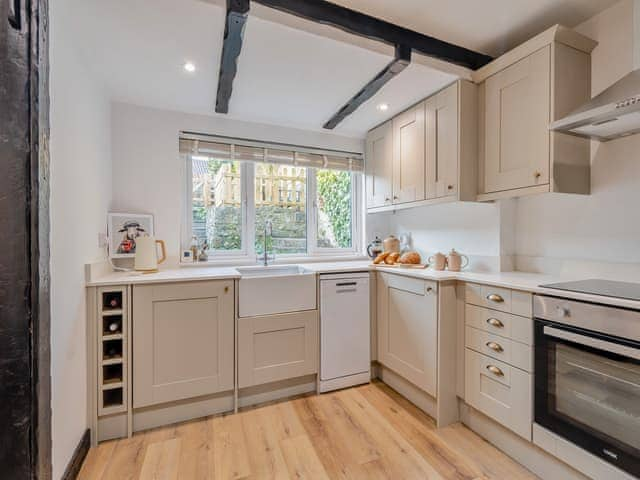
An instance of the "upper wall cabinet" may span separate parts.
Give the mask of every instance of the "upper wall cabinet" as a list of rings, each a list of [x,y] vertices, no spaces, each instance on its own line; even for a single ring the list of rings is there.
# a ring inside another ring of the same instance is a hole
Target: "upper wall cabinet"
[[[460,81],[453,84],[426,100],[425,104],[426,120],[426,200],[475,200],[476,195],[477,147],[476,123],[477,109],[477,87],[470,82]]]
[[[477,87],[469,81],[458,81],[373,130],[367,134],[365,168],[366,175],[367,207],[369,212],[383,211],[454,200],[475,200],[477,193]]]
[[[392,166],[393,144],[393,129],[392,122],[389,121],[368,132],[366,143],[366,159],[365,163],[366,179],[366,188],[367,208],[383,207],[391,204],[392,196]]]
[[[545,192],[579,193],[586,194],[590,193],[590,145],[588,140],[548,130],[550,122],[562,117],[590,98],[591,82],[590,52],[596,46],[595,42],[561,26],[555,26],[492,62],[472,75],[479,86],[479,151],[478,200],[489,200]]]
[[[392,120],[393,130],[392,181],[392,203],[397,204],[425,200],[425,106],[423,102],[401,114]]]

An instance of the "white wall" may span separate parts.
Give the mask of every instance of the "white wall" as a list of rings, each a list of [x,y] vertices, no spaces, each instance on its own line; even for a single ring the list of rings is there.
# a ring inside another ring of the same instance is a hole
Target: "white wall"
[[[189,114],[119,103],[113,103],[112,108],[113,204],[114,211],[154,214],[155,237],[165,240],[169,255],[177,258],[180,254],[181,223],[183,216],[186,180],[184,166],[178,156],[178,139],[180,131],[186,131],[318,147],[356,152],[362,152],[364,147],[363,140],[264,124],[237,121],[219,117]]]
[[[84,264],[101,259],[103,255],[98,246],[98,232],[104,232],[111,194],[110,139],[110,107],[107,97],[76,57],[68,23],[71,13],[65,1],[51,2],[50,21],[51,157],[51,201],[50,205],[51,227],[51,354],[52,402],[53,478],[60,479],[87,426],[85,306]]]
[[[425,258],[438,251],[446,253],[453,248],[469,256],[472,260],[471,267],[478,270],[496,270],[500,268],[500,228],[501,208],[499,203],[452,203],[413,208],[385,214],[388,218],[388,231],[382,234],[392,233],[398,235],[411,232],[414,248]]]
[[[591,196],[559,195],[543,195],[518,199],[517,204],[515,231],[515,252],[520,257],[544,257],[556,259],[586,259],[607,262],[640,262],[640,216],[638,209],[640,202],[640,134],[604,143],[592,142]],[[597,94],[632,69],[632,0],[623,0],[617,4],[579,26],[576,30],[600,42],[592,54],[592,94]],[[526,259],[519,259],[519,264],[524,264]]]
[[[409,231],[413,233],[415,247],[420,251],[447,250],[452,247],[470,255],[491,256],[502,256],[501,269],[509,269],[512,256],[518,268],[562,271],[563,260],[589,260],[588,268],[580,273],[607,274],[596,262],[629,262],[640,263],[640,217],[636,207],[640,202],[640,134],[606,143],[592,142],[592,192],[590,196],[551,194],[542,194],[490,205],[465,204],[422,207],[399,212],[387,218],[389,232],[399,234]],[[596,94],[632,70],[633,32],[632,0],[624,0],[579,26],[576,30],[600,42],[592,54],[592,94]],[[577,263],[573,262],[567,269],[576,271]]]

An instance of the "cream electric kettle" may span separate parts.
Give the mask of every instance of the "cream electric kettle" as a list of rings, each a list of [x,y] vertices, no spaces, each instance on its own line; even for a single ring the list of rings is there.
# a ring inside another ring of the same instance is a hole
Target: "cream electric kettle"
[[[158,264],[160,264],[166,260],[166,248],[163,240],[157,240],[153,237],[148,236],[144,236],[136,238],[134,269],[147,273],[158,272]],[[161,258],[158,258],[158,252],[157,245],[160,245],[161,249]]]

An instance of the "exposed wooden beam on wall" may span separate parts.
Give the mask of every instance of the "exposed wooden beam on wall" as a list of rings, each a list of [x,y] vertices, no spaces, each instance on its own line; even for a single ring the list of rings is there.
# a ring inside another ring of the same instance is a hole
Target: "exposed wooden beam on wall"
[[[242,47],[244,30],[250,7],[250,0],[227,0],[227,7],[224,37],[222,52],[220,63],[215,112],[227,114],[233,87],[233,83],[237,70],[237,63]]]
[[[405,45],[411,47],[413,51],[427,56],[475,70],[490,62],[492,58],[488,56],[402,27],[368,15],[322,0],[252,0],[256,3],[312,21],[338,28],[352,34],[394,45]]]
[[[349,115],[354,112],[357,108],[373,96],[389,81],[405,69],[411,63],[411,47],[400,45],[395,48],[395,56],[393,60],[355,95],[334,115],[322,127],[326,129],[333,129]]]

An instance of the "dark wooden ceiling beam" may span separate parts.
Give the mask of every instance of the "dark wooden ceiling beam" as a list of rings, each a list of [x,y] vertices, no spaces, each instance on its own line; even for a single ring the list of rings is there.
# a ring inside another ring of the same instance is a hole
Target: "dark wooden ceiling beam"
[[[326,129],[333,129],[349,115],[355,111],[361,105],[372,97],[389,81],[404,70],[411,63],[411,47],[402,45],[396,46],[394,59],[355,95],[334,115],[322,127]]]
[[[242,47],[244,30],[250,7],[250,0],[227,0],[227,7],[225,28],[222,52],[220,63],[215,112],[227,114],[229,110],[229,104],[233,87],[233,82],[237,72],[237,63]]]
[[[356,11],[322,0],[251,0],[262,5],[312,21],[338,28],[346,32],[374,40],[381,41],[394,46],[399,45],[405,45],[411,47],[413,51],[427,56],[475,70],[485,65],[491,61],[491,57],[402,27],[363,13]]]

